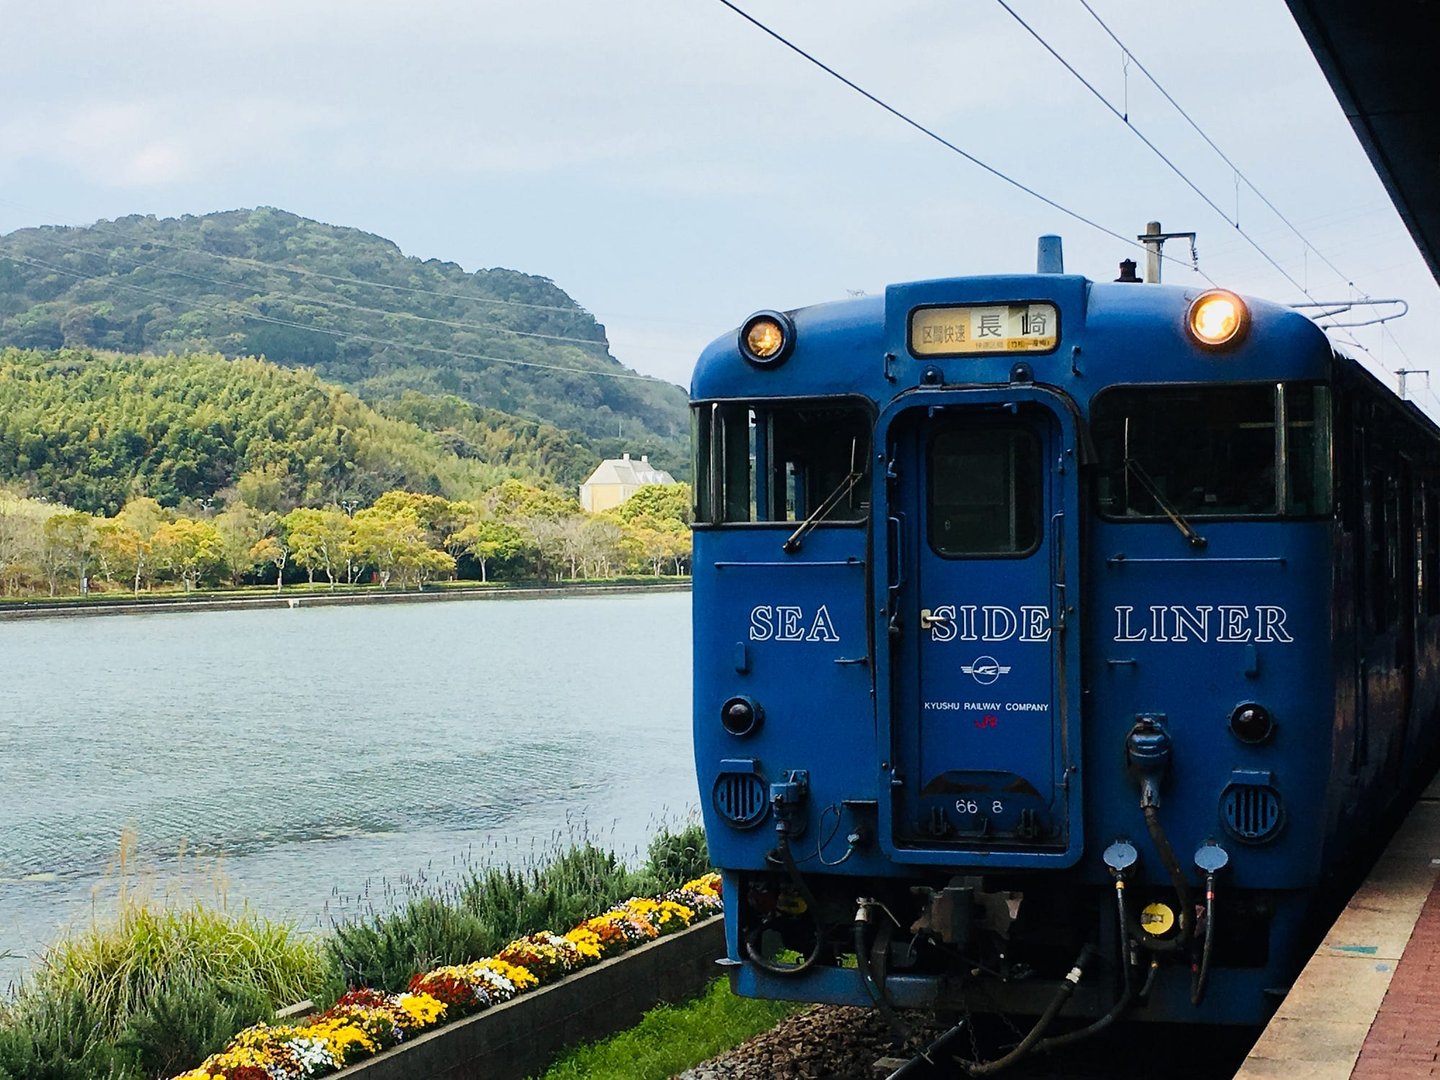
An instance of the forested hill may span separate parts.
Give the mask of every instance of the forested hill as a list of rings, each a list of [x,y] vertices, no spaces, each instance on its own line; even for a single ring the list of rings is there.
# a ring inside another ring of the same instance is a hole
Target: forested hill
[[[688,431],[683,390],[660,380],[637,377],[609,354],[604,327],[549,279],[500,268],[468,273],[453,263],[407,257],[389,240],[354,229],[328,225],[265,207],[173,219],[133,216],[84,228],[41,227],[0,236],[0,345],[45,349],[72,347],[160,353],[215,352],[227,357],[261,356],[284,366],[304,366],[378,404],[407,393],[452,394],[479,406],[583,432],[604,454],[620,449],[647,452],[661,465],[680,470]]]
[[[172,507],[185,500],[230,502],[258,485],[272,490],[270,501],[286,505],[368,504],[392,488],[468,499],[508,478],[555,483],[572,490],[596,463],[596,451],[569,432],[480,410],[460,400],[410,396],[396,405],[429,420],[436,431],[425,430],[408,420],[382,416],[351,394],[304,372],[253,359],[229,360],[216,354],[132,355],[69,349],[49,352],[0,348],[0,486],[16,481],[33,493],[84,511],[114,515],[131,496],[146,495]]]

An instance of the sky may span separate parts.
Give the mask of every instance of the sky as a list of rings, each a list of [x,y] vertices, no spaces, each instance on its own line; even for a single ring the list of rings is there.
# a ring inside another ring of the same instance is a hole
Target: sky
[[[1063,235],[1067,271],[1109,281],[1123,258],[1143,258],[1126,241],[1157,219],[1167,231],[1196,231],[1200,270],[1219,285],[1286,303],[1400,296],[1411,304],[1404,319],[1336,333],[1376,374],[1429,367],[1429,344],[1440,336],[1439,292],[1281,0],[1216,0],[1203,4],[1078,0],[1006,0],[1129,124],[1099,100],[996,0],[736,0],[745,10],[859,85],[975,157],[1108,232],[1083,223],[936,143],[770,38],[717,0],[248,0],[247,4],[169,0],[0,0],[6,62],[0,69],[0,233],[42,224],[82,225],[135,213],[171,216],[266,205],[385,236],[409,255],[453,261],[468,270],[502,266],[551,278],[606,326],[613,352],[626,366],[684,385],[699,350],[759,308],[789,309],[920,278],[1033,270],[1038,235]],[[1189,265],[1189,248],[1171,243],[1165,281],[1208,285]],[[1235,165],[1225,164],[1146,77],[1142,65]],[[1411,375],[1411,397],[1440,416],[1440,364],[1433,389]],[[1171,170],[1137,135],[1139,131],[1175,164]]]

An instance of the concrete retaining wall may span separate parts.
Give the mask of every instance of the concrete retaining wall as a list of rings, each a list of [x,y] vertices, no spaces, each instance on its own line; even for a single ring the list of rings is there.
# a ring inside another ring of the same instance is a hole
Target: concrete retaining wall
[[[389,604],[440,601],[479,600],[518,600],[542,597],[566,597],[676,591],[689,591],[689,578],[647,584],[588,585],[502,586],[463,588],[433,588],[428,590],[352,592],[295,591],[290,594],[275,592],[244,597],[206,598],[202,595],[151,598],[141,601],[111,601],[92,603],[77,601],[34,603],[16,601],[0,603],[0,619],[59,618],[147,613],[261,609],[284,609],[352,604]]]
[[[421,1036],[344,1071],[341,1076],[358,1080],[520,1080],[540,1074],[568,1047],[594,1041],[634,1025],[645,1011],[660,1003],[680,1001],[696,995],[720,972],[715,963],[725,952],[723,919],[717,915],[680,933],[660,939],[499,1006]]]

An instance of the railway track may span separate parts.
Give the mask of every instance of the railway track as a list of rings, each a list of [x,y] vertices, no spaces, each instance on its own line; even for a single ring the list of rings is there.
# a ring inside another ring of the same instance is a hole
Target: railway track
[[[733,1050],[682,1074],[677,1080],[883,1080],[890,1070],[876,1066],[882,1059],[899,1057],[885,1021],[873,1010],[845,1007],[820,1006],[809,1008]],[[1123,1025],[1062,1052],[1030,1058],[999,1074],[1011,1080],[1218,1080],[1232,1078],[1254,1038],[1254,1030],[1147,1024]],[[962,1036],[958,1049],[966,1055],[994,1059],[1021,1037],[999,1022],[978,1022],[970,1046]],[[920,1037],[933,1039],[945,1028],[933,1016],[906,1015]],[[920,1077],[963,1076],[959,1071],[944,1073],[931,1071]]]

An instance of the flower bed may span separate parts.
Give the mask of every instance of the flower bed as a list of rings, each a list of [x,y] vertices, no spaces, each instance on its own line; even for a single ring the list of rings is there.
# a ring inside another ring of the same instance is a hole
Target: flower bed
[[[349,991],[332,1008],[299,1024],[255,1026],[239,1033],[225,1050],[173,1080],[300,1080],[327,1075],[424,1032],[481,1011],[656,938],[673,933],[717,912],[721,906],[718,874],[708,874],[656,899],[635,898],[601,915],[588,919],[563,936],[546,932],[531,934],[512,942],[494,956],[466,964],[445,966],[413,977],[406,993],[390,994],[364,988]]]

